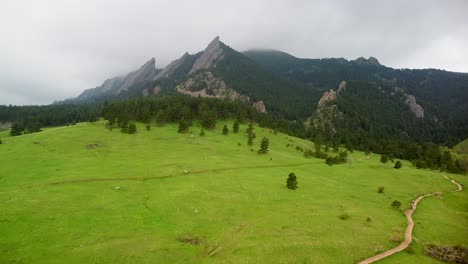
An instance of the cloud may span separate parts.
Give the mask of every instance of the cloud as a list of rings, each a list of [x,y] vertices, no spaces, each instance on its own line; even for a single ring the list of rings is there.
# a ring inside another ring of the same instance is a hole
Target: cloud
[[[436,68],[468,72],[468,62],[461,59],[468,57],[465,45],[468,41],[468,18],[464,13],[468,8],[468,1],[406,1],[402,0],[394,1],[279,1],[257,0],[220,1],[210,0],[199,1],[93,0],[65,0],[31,1],[6,1],[0,10],[0,33],[2,37],[0,44],[0,104],[46,104],[78,95],[82,90],[100,85],[104,79],[134,70],[153,56],[160,68],[187,52],[194,53],[202,49],[218,34],[222,41],[238,50],[253,48],[270,48],[283,50],[299,57],[317,58],[326,57],[343,57],[351,59],[361,56],[375,56],[385,65],[400,68]]]

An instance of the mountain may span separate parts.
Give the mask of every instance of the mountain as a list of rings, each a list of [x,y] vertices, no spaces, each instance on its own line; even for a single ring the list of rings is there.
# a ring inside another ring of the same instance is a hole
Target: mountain
[[[304,121],[310,129],[310,135],[319,134],[326,134],[330,139],[343,141],[352,137],[358,145],[360,136],[354,135],[359,131],[377,140],[383,137],[428,141],[452,145],[468,136],[468,121],[463,113],[468,112],[468,74],[432,69],[413,70],[407,69],[394,69],[383,65],[374,57],[349,60],[342,58],[308,59],[299,58],[284,52],[275,50],[250,50],[240,53],[219,40],[216,36],[204,50],[194,54],[185,53],[162,69],[155,69],[155,58],[151,59],[138,69],[124,76],[116,77],[107,80],[100,86],[86,90],[76,98],[65,101],[77,103],[155,95],[180,94],[240,101],[250,105],[261,112],[280,116],[290,120]],[[344,80],[346,84],[347,89],[340,88]],[[359,127],[350,124],[351,120],[356,121]]]
[[[108,79],[103,82],[103,84],[97,87],[85,90],[79,96],[75,98],[66,100],[65,102],[82,102],[93,101],[99,99],[110,97],[118,96],[124,94],[130,90],[135,88],[137,85],[148,82],[154,79],[161,70],[155,68],[155,58],[152,58],[148,61],[137,70],[131,72],[124,76],[119,76]]]
[[[468,120],[466,116],[468,109],[468,74],[452,72],[434,69],[395,69],[381,65],[377,59],[372,57],[366,59],[361,57],[355,60],[348,60],[341,58],[315,59],[301,59],[283,52],[268,50],[251,50],[242,53],[259,64],[280,76],[322,90],[322,98],[329,96],[336,96],[334,92],[343,81],[361,81],[353,83],[352,87],[359,86],[369,93],[361,95],[364,100],[369,94],[374,94],[378,98],[392,101],[391,97],[380,97],[381,90],[371,90],[378,88],[391,91],[390,93],[402,92],[404,96],[398,99],[401,107],[393,110],[402,115],[412,113],[416,118],[409,127],[402,124],[406,121],[396,115],[392,115],[397,121],[399,130],[391,135],[398,138],[402,133],[408,135],[412,139],[424,140],[451,145],[467,137],[468,133]],[[364,119],[370,118],[373,113],[385,113],[384,102],[376,100],[365,100],[358,101],[350,99],[351,94],[343,93],[338,96],[341,99],[333,101],[335,106],[344,108],[352,102],[354,106],[352,114],[356,114],[358,109],[372,109],[372,112],[361,112],[360,117]],[[423,130],[417,133],[409,133],[417,127]],[[345,129],[342,126],[341,131],[348,130],[348,134],[355,134],[351,129]],[[329,124],[337,121],[329,120],[323,124]],[[347,116],[342,119],[353,120],[351,116]],[[315,111],[315,118],[320,115],[319,111]],[[377,133],[381,136],[386,133]],[[364,125],[361,129],[367,129]]]

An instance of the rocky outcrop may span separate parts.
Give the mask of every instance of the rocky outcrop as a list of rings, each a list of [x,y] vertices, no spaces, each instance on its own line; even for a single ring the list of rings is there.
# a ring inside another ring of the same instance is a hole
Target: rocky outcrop
[[[346,89],[346,85],[347,85],[346,81],[342,81],[338,87],[337,91],[331,89],[323,94],[318,103],[318,109],[322,109],[325,107],[326,103],[331,101],[335,100],[338,94]]]
[[[263,113],[267,113],[266,107],[263,101],[257,101],[259,102],[254,102],[253,105],[254,109],[255,109],[259,112]]]
[[[405,94],[406,99],[405,99],[404,103],[408,105],[411,112],[418,118],[424,118],[424,110],[422,106],[418,104],[417,103],[415,98],[413,95]]]
[[[360,57],[353,61],[359,65],[377,66],[381,66],[381,65],[378,60],[374,57],[369,57],[369,59],[365,59],[364,57]]]
[[[95,88],[88,89],[84,91],[77,97],[73,99],[69,99],[68,101],[86,101],[95,99],[100,97],[107,96],[118,95],[132,86],[138,83],[146,81],[151,80],[156,76],[158,70],[155,67],[155,60],[156,59],[152,58],[137,70],[130,73],[124,76],[120,76],[105,80],[102,85]]]
[[[223,58],[223,54],[222,45],[220,41],[219,42],[219,38],[217,35],[212,41],[206,48],[195,62],[189,72],[189,74],[191,74],[199,70],[204,69],[208,69],[214,67],[216,67],[216,63]]]
[[[187,53],[185,53],[182,57],[178,59],[173,61],[157,74],[154,78],[154,80],[157,80],[165,78],[171,78],[177,71],[190,57],[191,56]]]
[[[113,91],[113,94],[116,95],[128,90],[128,88],[135,84],[150,80],[152,80],[156,75],[155,60],[153,57],[136,71],[129,73],[125,78],[122,85]]]
[[[225,82],[221,79],[215,76],[212,72],[208,71],[202,71],[193,75],[183,82],[176,86],[176,90],[181,93],[189,95],[196,97],[199,96],[204,97],[208,97],[233,100],[239,100],[245,102],[249,101],[249,97],[242,95],[233,89],[227,86]]]

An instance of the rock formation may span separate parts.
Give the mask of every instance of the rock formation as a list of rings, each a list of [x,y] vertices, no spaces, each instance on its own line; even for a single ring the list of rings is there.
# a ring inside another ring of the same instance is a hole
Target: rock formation
[[[217,35],[212,41],[206,48],[195,62],[189,72],[189,74],[190,74],[202,69],[206,69],[216,67],[216,63],[223,58],[223,54],[222,45],[220,41],[219,42],[219,38]]]

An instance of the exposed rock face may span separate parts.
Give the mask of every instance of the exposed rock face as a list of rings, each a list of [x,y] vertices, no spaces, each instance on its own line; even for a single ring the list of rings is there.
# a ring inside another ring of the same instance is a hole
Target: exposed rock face
[[[324,107],[327,102],[335,100],[338,94],[346,89],[346,85],[347,85],[346,81],[342,81],[339,86],[337,90],[338,91],[331,89],[323,94],[318,103],[318,108],[320,109],[324,108]]]
[[[140,82],[151,80],[156,76],[157,70],[155,67],[155,60],[156,59],[152,58],[137,70],[128,74],[125,76],[120,76],[105,80],[102,85],[95,88],[88,89],[84,91],[77,97],[72,100],[77,101],[84,101],[106,95],[106,96],[113,95],[118,95],[122,92],[127,90],[131,86]]]
[[[377,66],[381,66],[381,65],[378,60],[374,57],[369,57],[369,59],[365,59],[364,57],[360,57],[353,61],[361,65]]]
[[[112,93],[116,95],[117,95],[124,91],[126,91],[129,87],[133,85],[144,81],[151,80],[156,76],[155,60],[156,59],[152,58],[151,59],[138,69],[138,70],[128,74],[125,78],[123,84],[117,89]]]
[[[263,113],[267,113],[266,107],[263,101],[257,101],[259,102],[254,102],[253,105],[254,109],[255,109],[259,112]]]
[[[408,105],[410,109],[414,114],[417,118],[424,118],[424,109],[418,104],[417,103],[415,98],[413,95],[405,94],[406,98],[404,102]]]
[[[178,59],[173,61],[168,65],[154,77],[154,80],[157,80],[165,78],[171,78],[174,74],[179,68],[190,56],[188,53],[185,53],[182,57]]]
[[[201,71],[192,76],[183,82],[176,86],[176,90],[181,93],[189,95],[196,97],[196,96],[217,98],[224,99],[236,100],[240,100],[245,102],[250,100],[247,96],[242,95],[233,89],[227,86],[225,82],[221,79],[217,77],[212,73],[208,71]]]
[[[337,93],[332,89],[330,89],[330,90],[324,93],[320,99],[318,103],[318,108],[321,109],[324,107],[327,102],[332,101],[336,99],[336,95]]]
[[[221,43],[218,36],[206,47],[206,48],[200,56],[195,62],[189,72],[189,74],[190,74],[202,69],[207,69],[211,68],[216,67],[216,63],[224,57],[222,48]]]

